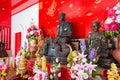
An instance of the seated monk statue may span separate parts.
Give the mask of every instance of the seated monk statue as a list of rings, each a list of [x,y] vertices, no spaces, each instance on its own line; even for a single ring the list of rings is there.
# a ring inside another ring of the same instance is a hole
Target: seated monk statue
[[[100,24],[100,22],[98,21],[94,21],[92,24],[92,26],[93,32],[88,35],[88,44],[93,46],[91,47],[97,49],[98,49],[97,52],[98,54],[102,54],[103,50],[106,49],[107,49],[107,45],[105,45],[106,41],[106,39],[104,33],[105,32],[99,32]]]
[[[5,49],[5,42],[4,44],[1,40],[0,45],[0,57],[8,57],[8,55]]]
[[[46,38],[45,41],[45,42],[42,49],[40,53],[41,57],[44,55],[46,56],[48,62],[52,62],[56,59],[54,58],[58,58],[61,64],[66,64],[67,62],[67,57],[70,52],[70,48],[69,50],[71,42],[72,29],[71,26],[71,22],[69,22],[65,21],[65,13],[60,13],[59,17],[61,22],[60,23],[57,28],[58,29],[56,38],[54,39],[50,38]]]
[[[100,24],[100,22],[98,21],[94,21],[92,24],[92,26],[93,32],[89,34],[88,39],[88,44],[93,46],[90,46],[95,49],[96,51],[97,49],[97,55],[101,56],[99,57],[98,66],[101,67],[106,68],[110,68],[111,63],[114,61],[112,55],[111,57],[111,53],[108,47],[108,41],[106,37],[105,38],[105,33],[103,32],[99,32]]]

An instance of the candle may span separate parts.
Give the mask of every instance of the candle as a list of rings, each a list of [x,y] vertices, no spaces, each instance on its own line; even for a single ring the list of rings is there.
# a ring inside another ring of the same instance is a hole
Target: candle
[[[46,72],[46,57],[44,55],[42,58],[42,71],[45,72]]]

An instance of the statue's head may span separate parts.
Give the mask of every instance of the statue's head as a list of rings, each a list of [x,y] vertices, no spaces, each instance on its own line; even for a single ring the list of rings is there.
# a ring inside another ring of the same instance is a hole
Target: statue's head
[[[65,19],[65,13],[61,12],[59,15],[59,19],[62,21],[66,20]]]
[[[5,46],[5,45],[1,40],[0,45],[0,50],[4,50]]]
[[[98,21],[94,21],[92,24],[92,28],[94,32],[98,31],[98,30],[100,26],[100,22]]]

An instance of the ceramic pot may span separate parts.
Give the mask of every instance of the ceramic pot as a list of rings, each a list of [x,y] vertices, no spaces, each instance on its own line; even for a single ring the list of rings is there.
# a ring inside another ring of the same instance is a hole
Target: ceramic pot
[[[37,40],[34,39],[29,42],[28,43],[28,51],[33,54],[35,54],[35,53],[37,50],[38,49],[37,44]]]
[[[115,49],[112,53],[113,56],[116,61],[120,64],[120,48],[116,48],[118,49]]]

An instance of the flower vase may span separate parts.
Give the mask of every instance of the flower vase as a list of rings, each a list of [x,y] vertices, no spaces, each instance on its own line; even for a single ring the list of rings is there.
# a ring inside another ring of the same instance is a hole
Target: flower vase
[[[6,76],[2,76],[1,75],[0,80],[6,80]]]
[[[30,55],[35,56],[35,54],[38,48],[37,45],[37,40],[36,39],[32,39],[29,43],[28,41],[28,50],[30,54]]]

